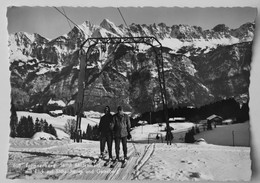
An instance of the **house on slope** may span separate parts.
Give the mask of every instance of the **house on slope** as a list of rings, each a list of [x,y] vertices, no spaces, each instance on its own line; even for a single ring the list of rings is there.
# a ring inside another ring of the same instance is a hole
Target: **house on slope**
[[[222,125],[223,119],[222,117],[214,114],[212,115],[207,118],[207,122],[208,120],[211,124],[218,125]]]
[[[169,118],[169,122],[172,123],[181,122],[185,122],[186,118],[184,117],[176,117],[172,118]]]

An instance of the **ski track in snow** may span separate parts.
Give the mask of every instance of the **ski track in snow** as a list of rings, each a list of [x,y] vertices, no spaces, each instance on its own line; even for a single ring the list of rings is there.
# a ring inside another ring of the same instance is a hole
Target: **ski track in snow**
[[[199,181],[208,181],[212,180],[217,181],[250,180],[251,173],[250,148],[246,147],[218,146],[205,143],[197,144],[174,143],[170,146],[163,143],[149,144],[145,144],[139,143],[135,144],[137,152],[130,141],[128,144],[128,153],[129,159],[125,168],[121,168],[121,163],[119,163],[113,168],[103,166],[107,157],[103,160],[100,160],[94,167],[92,163],[99,154],[99,141],[89,141],[85,140],[81,143],[75,143],[71,140],[37,140],[17,138],[10,138],[10,144],[7,177],[9,179],[53,179],[66,180],[70,179],[77,180],[163,180],[186,181],[192,180]],[[113,156],[115,154],[113,146]]]
[[[118,163],[115,168],[104,167],[105,160],[100,160],[95,166],[91,165],[95,158],[97,158],[99,154],[99,141],[83,141],[83,143],[73,143],[73,141],[63,141],[53,140],[49,141],[45,140],[36,140],[15,138],[10,140],[9,158],[8,165],[7,178],[12,179],[62,179],[97,180],[120,180],[131,179],[135,165],[140,157],[135,155],[135,150],[133,146],[129,141],[128,146],[128,155],[129,159],[125,168],[121,168],[121,163]],[[122,156],[122,149],[121,151],[121,158]]]

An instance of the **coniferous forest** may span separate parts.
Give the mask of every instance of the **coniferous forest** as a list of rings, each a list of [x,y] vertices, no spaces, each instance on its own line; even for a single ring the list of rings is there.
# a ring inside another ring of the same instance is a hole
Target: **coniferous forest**
[[[18,119],[15,108],[13,104],[11,104],[10,131],[10,137],[11,137],[32,138],[35,133],[40,132],[45,132],[53,135],[57,138],[57,134],[55,128],[45,120],[36,118],[35,123],[30,115],[29,117],[22,116],[18,122]]]
[[[168,109],[169,117],[170,118],[179,117],[183,117],[188,121],[196,123],[207,118],[208,117],[214,114],[220,116],[224,119],[232,119],[237,123],[241,123],[249,120],[249,104],[244,102],[241,106],[235,99],[231,98],[224,100],[218,101],[214,103],[208,104],[198,108],[194,107],[189,107],[185,106],[176,108],[172,108]],[[137,119],[132,121],[132,125],[137,125],[138,120],[143,120],[147,121],[152,124],[165,121],[165,119],[163,119],[164,114],[162,110],[157,112],[148,112],[144,113]]]

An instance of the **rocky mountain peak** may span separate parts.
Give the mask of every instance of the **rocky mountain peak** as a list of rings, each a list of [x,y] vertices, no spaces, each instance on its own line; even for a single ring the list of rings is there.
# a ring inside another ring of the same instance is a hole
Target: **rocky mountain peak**
[[[238,28],[238,29],[242,30],[240,29],[244,30],[248,29],[250,31],[254,31],[255,29],[255,22],[251,23],[252,22],[248,22],[242,25]]]
[[[30,34],[26,32],[16,32],[18,33],[11,34],[9,38],[9,40],[13,40],[18,44],[26,44],[34,42],[35,38],[34,34]]]
[[[92,27],[94,25],[88,20],[87,20],[81,25],[87,27]]]
[[[100,27],[106,29],[104,30],[110,31],[115,34],[121,36],[119,35],[123,35],[122,31],[117,27],[114,23],[107,19],[105,19],[100,23]]]
[[[230,31],[229,27],[228,27],[224,24],[219,24],[215,26],[212,30],[216,32],[229,32]]]
[[[123,25],[117,26],[108,19],[104,19],[99,25],[94,25],[90,21],[86,21],[82,24],[74,27],[69,33],[51,40],[46,39],[39,35],[20,32],[10,35],[9,41],[10,55],[10,65],[12,89],[12,96],[21,107],[47,103],[53,97],[67,103],[75,98],[77,94],[78,62],[76,52],[82,42],[91,37],[141,36],[154,36],[160,41],[163,47],[167,88],[172,105],[179,104],[198,104],[202,105],[218,97],[222,98],[243,95],[248,95],[248,85],[243,74],[249,72],[251,43],[253,39],[255,27],[254,23],[247,23],[236,29],[230,29],[223,24],[217,25],[211,30],[204,30],[200,27],[180,24],[169,26],[164,23],[155,24],[139,24],[133,23],[127,27]],[[156,68],[153,62],[154,56],[146,47],[139,53],[131,52],[129,47],[125,46],[117,52],[108,53],[110,49],[104,54],[113,57],[118,61],[109,66],[100,77],[91,86],[89,92],[98,97],[101,87],[103,94],[98,98],[89,96],[90,103],[88,103],[90,108],[104,102],[120,102],[124,101],[124,105],[137,111],[147,107],[142,105],[151,103],[159,93]],[[89,71],[94,75],[98,67],[104,63],[102,59],[97,61],[91,61]],[[224,85],[219,81],[223,76],[226,80]],[[224,62],[224,56],[230,60]],[[245,42],[250,44],[241,44]]]
[[[103,19],[103,20],[100,24],[101,27],[106,28],[110,28],[115,26],[115,24],[108,19],[104,18],[106,19]]]
[[[158,24],[158,26],[163,27],[169,27],[164,23],[162,22]]]

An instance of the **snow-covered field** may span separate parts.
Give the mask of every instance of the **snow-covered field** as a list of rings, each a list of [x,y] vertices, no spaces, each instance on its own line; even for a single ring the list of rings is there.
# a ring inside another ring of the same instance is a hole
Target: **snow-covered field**
[[[233,144],[236,146],[243,146],[250,147],[250,127],[249,122],[247,122],[243,123],[230,125],[224,125],[218,126],[211,131],[202,132],[196,135],[195,136],[196,139],[202,138],[206,140],[208,143],[213,144],[222,145],[233,146]],[[234,136],[234,140],[233,142],[233,138]]]
[[[251,170],[250,147],[234,146],[226,146],[210,144],[212,139],[216,138],[225,140],[224,136],[228,134],[230,129],[242,132],[248,129],[248,123],[233,125],[227,125],[208,131],[203,132],[197,135],[196,139],[203,137],[207,141],[192,144],[188,144],[178,141],[177,135],[193,126],[193,123],[170,123],[174,129],[175,137],[172,145],[167,145],[164,143],[153,143],[147,144],[147,138],[149,133],[160,133],[164,134],[163,130],[165,126],[160,127],[157,125],[147,125],[134,128],[132,132],[133,140],[128,142],[128,155],[130,158],[127,167],[123,169],[118,166],[111,168],[103,166],[104,160],[102,160],[95,166],[92,165],[93,159],[99,155],[99,142],[86,140],[81,143],[74,143],[71,139],[55,140],[37,140],[42,135],[47,138],[46,134],[37,134],[34,139],[20,138],[10,138],[10,143],[8,164],[7,179],[40,179],[105,180],[160,180],[187,181],[191,180],[200,181],[249,181],[251,178]],[[55,127],[62,128],[68,119],[74,117],[62,116],[54,118],[46,114],[41,114],[18,112],[18,117],[30,115],[35,119],[36,117],[44,119]],[[100,121],[96,118],[89,120],[89,118],[83,118],[85,121],[84,126],[88,123],[95,124],[92,120]],[[115,157],[114,145],[113,143],[113,154]]]
[[[58,138],[62,139],[63,137],[67,138],[66,134],[64,134],[62,130],[64,129],[64,127],[68,120],[76,120],[76,117],[65,115],[63,115],[55,117],[48,115],[50,114],[42,113],[36,113],[21,111],[17,111],[18,120],[23,116],[28,117],[26,116],[30,116],[32,117],[34,122],[35,122],[36,118],[45,120],[54,127],[56,128],[57,132]],[[163,131],[167,125],[163,122],[162,126],[158,126],[158,124],[146,124],[145,126],[141,126],[133,128],[132,132],[131,132],[133,140],[136,141],[147,141],[148,135],[151,133],[161,133],[164,138],[165,134],[165,131]],[[87,128],[88,123],[92,126],[99,124],[100,118],[103,114],[93,111],[88,111],[84,113],[86,117],[81,119],[81,129],[85,131]],[[184,122],[186,123],[170,123],[170,126],[174,128],[174,133],[182,132],[183,130],[182,136],[184,136],[187,129],[191,128],[195,124],[188,122]]]
[[[17,112],[18,120],[23,116],[27,117],[30,116],[32,116],[34,123],[37,117],[40,121],[42,119],[47,121],[49,123],[47,124],[52,124],[55,129],[56,127],[58,137],[61,139],[65,137],[64,136],[66,137],[66,134],[63,133],[62,130],[69,119],[70,120],[76,120],[76,115],[75,117],[66,115],[63,115],[55,117],[48,115],[50,114],[42,113],[36,113],[23,111],[19,111]],[[94,125],[99,124],[99,120],[101,119],[97,118],[95,111],[90,114],[91,113],[87,113],[87,118],[82,118],[81,123],[81,129],[85,131],[89,123],[92,126],[96,126]],[[94,115],[91,115],[92,113]]]
[[[249,181],[251,177],[251,169],[250,152],[250,148],[244,147],[235,147],[221,146],[206,144],[192,144],[178,143],[170,146],[165,144],[155,144],[155,149],[153,154],[151,157],[138,173],[138,180],[161,180],[184,181],[194,180],[199,181]]]
[[[131,133],[133,140],[137,142],[147,142],[148,140],[148,136],[150,136],[151,140],[155,139],[157,134],[161,134],[163,138],[165,137],[166,133],[164,130],[166,126],[166,125],[164,122],[161,127],[157,124],[147,124],[143,126],[134,127]],[[188,129],[192,128],[194,125],[195,124],[188,122],[184,122],[186,123],[170,123],[170,126],[174,128],[173,133],[178,134],[174,136],[176,137],[175,138],[181,134],[182,134],[183,138],[187,130]]]
[[[83,140],[83,143],[74,143],[71,141],[63,141],[53,140],[45,141],[41,140],[21,139],[10,139],[11,144],[9,154],[7,178],[12,179],[65,179],[90,180],[97,179],[101,180],[106,179],[119,179],[124,175],[123,170],[129,173],[127,177],[121,179],[140,180],[164,180],[183,181],[192,180],[237,181],[250,181],[251,175],[250,147],[241,147],[221,146],[206,144],[192,144],[178,143],[171,145],[167,145],[162,143],[150,144],[135,144],[137,151],[141,154],[129,161],[129,166],[124,169],[117,167],[113,169],[102,166],[103,160],[95,166],[92,165],[93,158],[99,154],[99,142],[95,141],[89,141]],[[128,143],[128,148],[133,151],[132,143]]]

